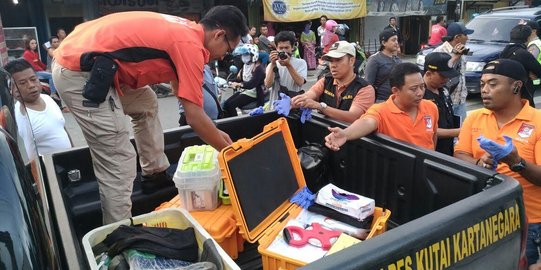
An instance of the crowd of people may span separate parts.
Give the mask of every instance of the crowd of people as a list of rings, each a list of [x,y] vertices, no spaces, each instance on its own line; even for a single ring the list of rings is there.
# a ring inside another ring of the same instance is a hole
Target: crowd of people
[[[25,107],[30,119],[40,154],[71,147],[60,108],[53,101],[62,99],[81,127],[93,158],[94,172],[99,182],[104,224],[130,217],[131,202],[130,198],[136,173],[137,153],[142,171],[142,190],[147,194],[172,183],[165,172],[170,165],[163,151],[164,145],[156,95],[147,85],[169,81],[180,106],[180,125],[190,125],[200,138],[219,150],[232,143],[229,135],[219,130],[210,119],[237,116],[237,110],[251,103],[264,107],[270,88],[290,97],[292,108],[312,109],[327,117],[350,124],[346,129],[330,127],[324,142],[328,148],[337,151],[348,141],[376,132],[486,168],[515,177],[523,187],[529,227],[527,254],[529,264],[534,264],[539,258],[537,238],[541,231],[541,112],[535,108],[534,93],[541,84],[541,43],[537,36],[539,27],[535,21],[520,22],[510,33],[511,41],[498,60],[492,61],[483,68],[481,80],[481,96],[484,107],[467,115],[465,73],[468,35],[474,32],[458,22],[446,24],[443,17],[437,17],[429,43],[436,48],[425,59],[423,70],[417,65],[400,61],[402,37],[394,16],[379,35],[379,51],[368,58],[363,76],[355,68],[358,57],[356,44],[342,40],[337,33],[338,23],[322,15],[315,33],[309,21],[299,35],[287,30],[271,34],[268,23],[258,27],[248,27],[243,13],[234,6],[215,6],[197,23],[173,16],[148,12],[115,13],[79,25],[67,37],[64,30],[51,37],[47,50],[49,58],[48,65],[41,63],[36,51],[38,45],[35,39],[28,40],[23,60],[12,61],[5,67],[12,77],[12,91],[19,102],[17,108]],[[212,60],[222,60],[226,54],[236,54],[240,69],[229,86],[239,90],[222,103],[211,69],[207,64]],[[484,150],[478,141],[480,136],[502,145],[512,143],[511,152],[497,160],[494,153]],[[309,71],[319,66],[326,65],[329,71],[311,87],[305,88]],[[129,115],[134,126],[137,149],[130,143],[124,116]],[[39,78],[50,81],[51,97],[42,93]],[[25,130],[21,136],[28,138],[31,131]],[[165,29],[166,33],[153,31],[158,28]],[[140,23],[144,28],[133,28]],[[302,57],[297,53],[302,46]],[[318,58],[318,48],[323,52]]]

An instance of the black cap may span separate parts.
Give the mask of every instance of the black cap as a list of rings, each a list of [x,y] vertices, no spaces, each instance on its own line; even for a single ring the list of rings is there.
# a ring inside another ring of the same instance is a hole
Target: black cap
[[[449,67],[449,61],[451,60],[451,56],[449,54],[440,52],[432,52],[425,57],[424,67],[425,71],[427,70],[437,72],[441,75],[447,78],[451,78],[460,75],[458,71],[453,68]]]
[[[464,25],[457,23],[450,23],[447,27],[447,36],[451,37],[452,38],[457,35],[461,34],[468,35],[472,34],[475,31],[471,29],[467,29]]]
[[[482,74],[495,74],[505,76],[516,80],[520,80],[525,83],[528,77],[526,71],[521,63],[517,61],[509,59],[497,59],[486,64],[483,69]]]
[[[539,26],[538,22],[531,20],[526,20],[525,23],[527,25],[533,30],[539,30]]]
[[[385,41],[385,42],[387,41],[393,36],[397,35],[397,33],[393,30],[391,29],[387,29],[383,31],[379,34],[379,40],[380,42]]]

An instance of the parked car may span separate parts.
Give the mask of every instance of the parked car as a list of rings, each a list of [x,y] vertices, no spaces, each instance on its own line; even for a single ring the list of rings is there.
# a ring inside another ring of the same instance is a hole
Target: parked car
[[[470,49],[471,55],[466,56],[466,84],[469,93],[480,93],[479,81],[481,76],[481,72],[485,64],[498,58],[500,54],[509,42],[511,29],[522,19],[527,20],[541,21],[541,7],[532,8],[521,6],[519,7],[509,7],[494,9],[478,16],[471,20],[466,26],[466,28],[475,30],[469,37],[466,47]],[[424,64],[424,57],[431,52],[437,46],[431,46],[420,50],[417,56],[416,62],[421,68]]]

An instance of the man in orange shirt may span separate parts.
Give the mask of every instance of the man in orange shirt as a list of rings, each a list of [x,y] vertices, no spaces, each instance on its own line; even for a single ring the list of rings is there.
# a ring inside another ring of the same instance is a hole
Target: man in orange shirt
[[[323,56],[323,59],[329,62],[331,74],[320,80],[305,93],[292,98],[292,107],[296,108],[300,107],[318,110],[323,114],[331,118],[342,121],[351,123],[357,119],[366,112],[369,107],[374,104],[375,98],[375,92],[374,88],[358,75],[354,73],[353,67],[356,51],[354,46],[346,41],[339,41],[332,45],[329,52]]]
[[[411,63],[400,63],[394,67],[389,78],[391,86],[392,94],[387,101],[372,106],[368,110],[362,117],[345,129],[334,127],[329,127],[330,134],[325,137],[326,146],[337,152],[346,141],[357,139],[367,135],[375,131],[392,137],[404,141],[429,149],[434,150],[436,142],[436,133],[438,126],[438,110],[436,106],[433,102],[423,99],[425,88],[424,82],[418,66]]]
[[[99,183],[104,224],[131,217],[131,195],[136,172],[136,153],[130,141],[124,115],[129,115],[134,125],[134,134],[142,172],[142,192],[151,193],[166,185],[172,185],[172,181],[164,172],[170,165],[164,152],[163,130],[159,121],[157,97],[148,85],[164,82],[169,82],[184,108],[187,121],[203,140],[219,150],[230,144],[231,140],[227,134],[219,130],[202,109],[203,97],[201,90],[204,64],[211,60],[220,59],[238,45],[241,36],[248,34],[246,20],[241,11],[233,6],[216,6],[208,11],[198,24],[179,17],[151,12],[136,11],[111,14],[77,26],[55,51],[55,61],[52,66],[53,77],[59,88],[59,92],[80,126],[90,149],[93,160],[94,172]]]
[[[526,99],[521,99],[521,90],[528,78],[527,74],[523,66],[518,61],[507,59],[498,59],[487,64],[484,68],[481,80],[481,97],[485,108],[470,112],[464,122],[459,135],[459,140],[455,147],[454,156],[465,161],[470,162],[489,169],[495,168],[498,173],[505,174],[518,180],[523,188],[524,203],[528,220],[528,234],[526,248],[526,254],[529,265],[536,263],[539,257],[538,248],[539,244],[538,240],[541,234],[541,111],[531,108]],[[481,135],[499,144],[505,144],[503,136],[510,137],[514,146],[512,151],[500,160],[498,164],[494,164],[492,156],[481,148],[477,138]]]

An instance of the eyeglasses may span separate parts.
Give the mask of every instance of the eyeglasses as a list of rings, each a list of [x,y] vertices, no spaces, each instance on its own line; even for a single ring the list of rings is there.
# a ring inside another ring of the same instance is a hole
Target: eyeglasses
[[[224,29],[224,34],[225,42],[227,43],[228,47],[228,51],[225,53],[230,54],[231,54],[233,50],[232,49],[230,45],[229,40],[225,31]]]

